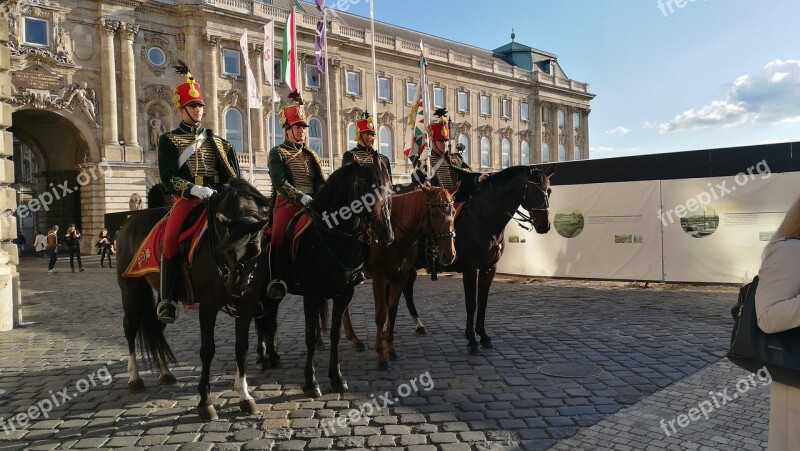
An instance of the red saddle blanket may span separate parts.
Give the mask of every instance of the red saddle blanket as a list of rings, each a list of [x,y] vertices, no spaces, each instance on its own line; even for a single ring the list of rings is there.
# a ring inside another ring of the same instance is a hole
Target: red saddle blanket
[[[294,260],[297,247],[299,242],[298,237],[313,223],[311,218],[306,212],[299,212],[299,218],[294,223],[294,225],[291,230],[287,230],[284,242],[288,241],[290,243],[291,255],[292,260]],[[271,227],[268,227],[264,229],[265,235],[272,236],[272,231]],[[264,246],[264,251],[268,253],[271,245],[269,239]]]
[[[159,265],[163,238],[166,227],[168,216],[164,216],[153,228],[136,251],[135,256],[123,274],[124,277],[139,277],[149,273],[155,273],[159,272]],[[181,233],[179,237],[179,244],[190,239],[187,257],[188,262],[191,263],[196,249],[207,228],[207,215],[205,210],[204,210],[189,228]]]

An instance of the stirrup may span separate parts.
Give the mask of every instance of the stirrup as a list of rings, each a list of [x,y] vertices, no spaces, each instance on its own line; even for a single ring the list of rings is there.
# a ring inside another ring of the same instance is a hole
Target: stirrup
[[[171,324],[176,321],[178,304],[174,301],[161,299],[157,306],[157,312],[158,320],[163,323],[167,324]]]
[[[350,283],[354,286],[360,285],[362,283],[366,280],[366,276],[362,270],[357,270],[352,273],[350,277]]]
[[[288,291],[288,287],[284,281],[279,279],[274,279],[269,282],[266,289],[267,296],[272,299],[278,301],[282,300],[286,295]]]

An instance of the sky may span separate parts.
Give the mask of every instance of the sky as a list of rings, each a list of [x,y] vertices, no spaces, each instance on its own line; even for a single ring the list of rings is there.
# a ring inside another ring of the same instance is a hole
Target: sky
[[[558,55],[558,62],[569,78],[588,83],[594,95],[589,122],[591,159],[793,141],[800,141],[800,0],[498,0],[494,1],[456,0],[374,0],[375,19],[489,50],[508,44],[513,27],[517,42]],[[369,0],[326,0],[327,7],[369,17]]]

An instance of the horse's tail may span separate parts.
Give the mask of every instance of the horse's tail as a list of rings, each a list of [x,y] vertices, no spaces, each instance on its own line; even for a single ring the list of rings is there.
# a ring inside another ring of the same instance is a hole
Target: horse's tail
[[[142,280],[144,286],[148,292],[148,296],[141,298],[140,306],[138,339],[140,348],[147,359],[148,363],[152,369],[152,361],[153,359],[163,367],[170,363],[177,363],[177,360],[172,351],[164,335],[165,324],[161,323],[158,319],[153,294],[148,283]]]

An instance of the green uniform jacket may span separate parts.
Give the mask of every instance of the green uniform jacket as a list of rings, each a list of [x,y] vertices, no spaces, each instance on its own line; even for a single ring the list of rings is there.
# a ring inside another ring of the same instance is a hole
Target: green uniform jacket
[[[194,178],[186,162],[179,169],[178,164],[178,157],[184,149],[178,149],[174,142],[167,135],[196,135],[186,129],[189,127],[182,124],[178,128],[160,136],[158,144],[158,161],[160,177],[163,185],[168,192],[186,199],[195,198],[190,193],[191,188],[195,185]],[[209,139],[207,139],[200,148],[195,151],[215,151],[216,171],[219,177],[220,185],[228,182],[231,178],[240,177],[240,171],[233,146],[227,141],[216,135]],[[204,131],[203,127],[197,127],[196,132]]]
[[[442,166],[446,165],[450,167],[452,173],[457,180],[461,182],[461,187],[458,194],[464,194],[458,197],[463,198],[466,194],[467,197],[472,195],[477,188],[477,180],[481,174],[473,171],[464,161],[462,156],[459,153],[453,154],[446,152],[441,156],[446,160],[442,162]],[[434,175],[431,180],[431,186],[442,186],[438,176]],[[417,174],[420,180],[424,180],[424,175],[421,170],[417,170]],[[418,159],[415,165],[418,166]]]
[[[373,149],[370,149],[360,144],[358,144],[355,148],[344,152],[342,160],[342,166],[352,162],[358,159],[356,154],[369,155],[370,160],[372,157],[372,153],[377,153],[377,151]],[[391,165],[388,157],[382,154],[378,153],[379,158],[383,163],[387,169],[390,180],[392,175],[391,169]]]
[[[288,198],[299,204],[303,194],[315,195],[324,184],[325,180],[321,167],[321,163],[316,153],[310,148],[302,144],[295,144],[287,139],[283,143],[276,146],[269,151],[268,162],[269,173],[272,181],[273,189],[278,194]],[[313,193],[304,193],[294,186],[294,177],[289,166],[284,160],[284,158],[280,151],[281,148],[295,152],[301,148],[304,155],[312,157],[314,164],[313,172],[311,176],[312,180]]]

